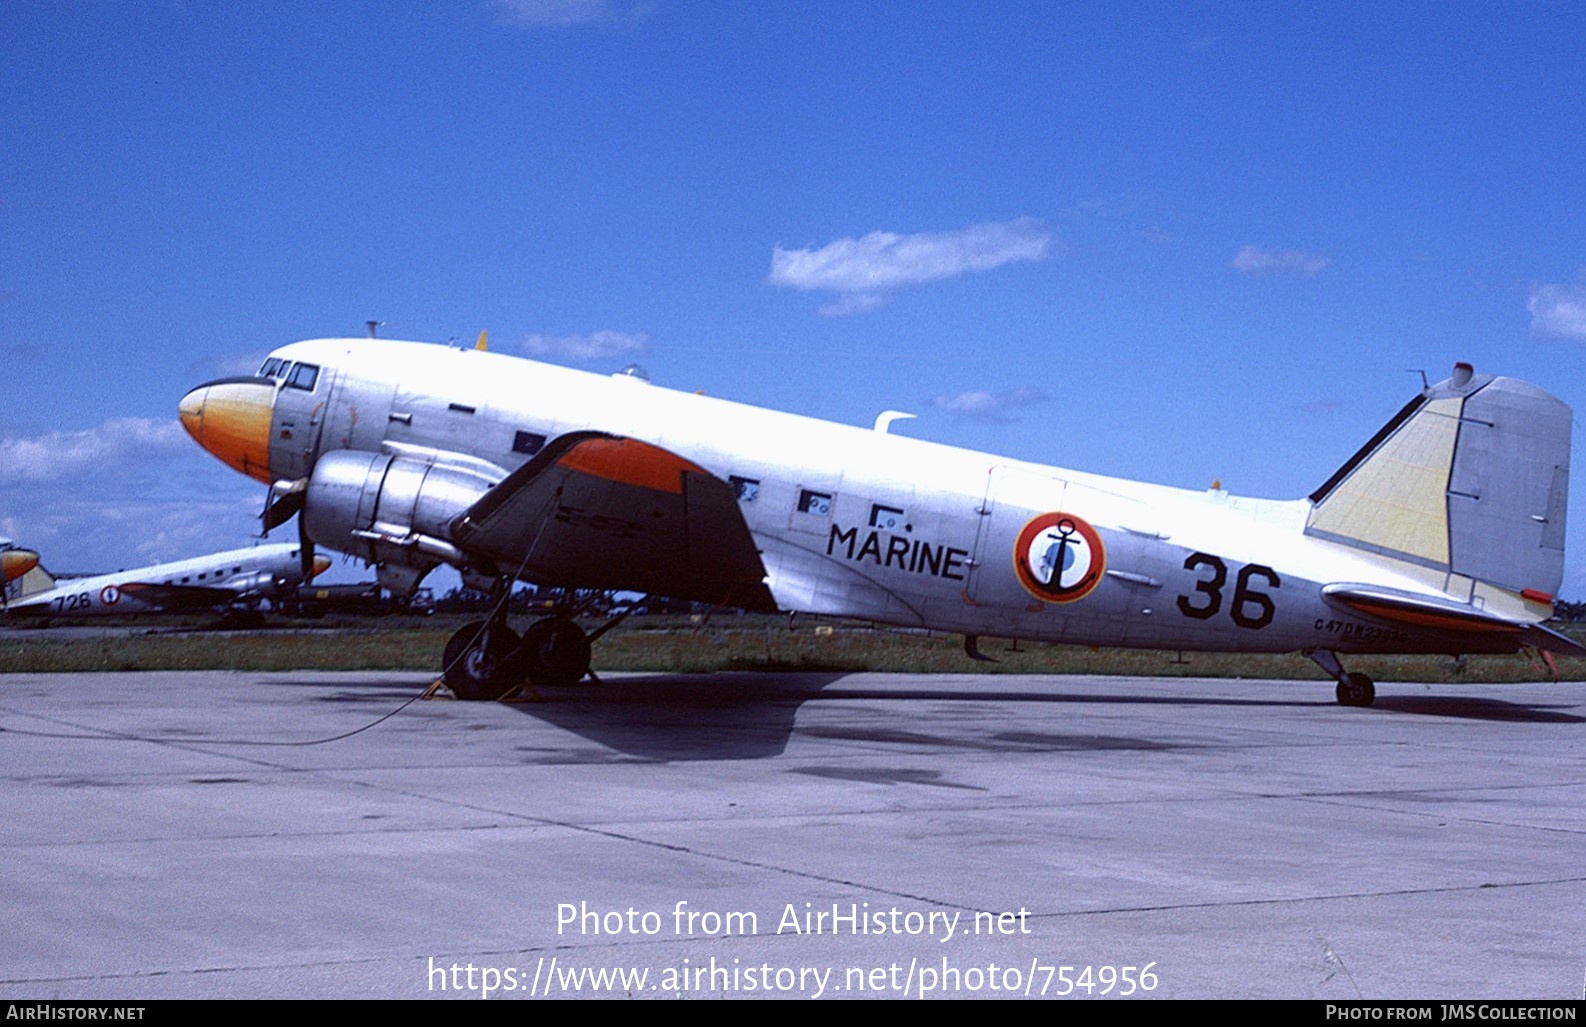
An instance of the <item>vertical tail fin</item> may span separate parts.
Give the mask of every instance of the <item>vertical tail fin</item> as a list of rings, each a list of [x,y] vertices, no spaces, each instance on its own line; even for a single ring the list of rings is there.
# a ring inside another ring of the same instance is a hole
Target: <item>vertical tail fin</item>
[[[1566,404],[1538,388],[1516,379],[1473,374],[1469,365],[1458,364],[1451,378],[1428,388],[1404,408],[1314,494],[1305,533],[1488,583],[1542,602],[1551,601],[1561,584],[1572,413]]]

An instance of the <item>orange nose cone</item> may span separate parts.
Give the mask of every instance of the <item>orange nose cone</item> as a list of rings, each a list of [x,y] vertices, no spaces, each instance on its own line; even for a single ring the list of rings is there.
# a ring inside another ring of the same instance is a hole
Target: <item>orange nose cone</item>
[[[179,405],[179,415],[184,428],[201,446],[231,467],[263,483],[274,482],[269,470],[269,447],[272,411],[275,389],[273,382],[261,379],[233,379],[213,382],[197,387],[184,396]]]
[[[326,571],[331,565],[331,559],[322,555],[316,555],[313,560],[310,578],[311,579]]]
[[[39,555],[35,552],[17,549],[0,552],[0,581],[9,582],[20,577],[38,565]]]

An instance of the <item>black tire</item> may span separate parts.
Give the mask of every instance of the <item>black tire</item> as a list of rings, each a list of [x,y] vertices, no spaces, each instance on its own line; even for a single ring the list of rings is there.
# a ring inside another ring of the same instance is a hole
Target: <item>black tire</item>
[[[536,687],[564,687],[578,684],[590,671],[592,646],[585,632],[570,618],[554,617],[540,620],[530,626],[524,634],[517,658],[521,673]]]
[[[468,624],[454,633],[445,648],[443,660],[443,677],[447,685],[460,700],[497,700],[521,680],[515,669],[513,655],[520,644],[516,634],[503,624],[488,629],[485,621],[476,621]]]
[[[1358,673],[1347,673],[1344,680],[1338,684],[1336,692],[1337,700],[1341,705],[1359,707],[1370,707],[1374,701],[1375,695],[1374,682],[1366,675]]]

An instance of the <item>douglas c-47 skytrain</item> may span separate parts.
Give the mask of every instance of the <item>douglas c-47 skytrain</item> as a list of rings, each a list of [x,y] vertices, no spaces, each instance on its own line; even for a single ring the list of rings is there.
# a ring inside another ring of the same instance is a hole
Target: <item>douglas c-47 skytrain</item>
[[[295,594],[297,587],[328,568],[330,561],[323,557],[304,558],[300,544],[281,543],[261,545],[100,575],[57,580],[38,565],[38,553],[11,549],[0,552],[7,588],[0,606],[8,619],[129,615],[219,609],[255,605],[262,600],[279,600]]]
[[[633,375],[601,376],[484,351],[372,339],[322,339],[289,344],[271,353],[255,377],[221,379],[196,387],[180,402],[180,419],[196,441],[230,466],[269,486],[266,530],[297,514],[307,560],[311,541],[367,560],[394,594],[408,594],[439,563],[457,567],[468,585],[504,595],[516,579],[569,588],[634,591],[763,611],[798,611],[962,633],[972,656],[979,636],[1160,649],[1305,653],[1335,678],[1341,704],[1370,705],[1374,683],[1341,667],[1338,653],[1509,653],[1525,647],[1582,655],[1586,650],[1542,625],[1562,576],[1571,409],[1535,386],[1456,365],[1451,378],[1423,390],[1308,498],[1261,500],[1119,480],[889,435],[890,413],[867,430],[656,387]],[[590,640],[565,609],[515,634],[501,613],[461,629],[445,647],[444,679],[463,698],[497,697],[522,682],[568,685],[589,672]]]

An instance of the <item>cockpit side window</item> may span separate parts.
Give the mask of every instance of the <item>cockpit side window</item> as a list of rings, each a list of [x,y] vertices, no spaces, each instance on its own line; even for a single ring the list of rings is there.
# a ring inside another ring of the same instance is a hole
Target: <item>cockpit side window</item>
[[[280,377],[285,363],[281,358],[270,357],[266,360],[258,373],[258,377],[275,378]]]
[[[287,382],[289,387],[310,391],[314,389],[319,371],[319,366],[300,362],[292,366]]]

